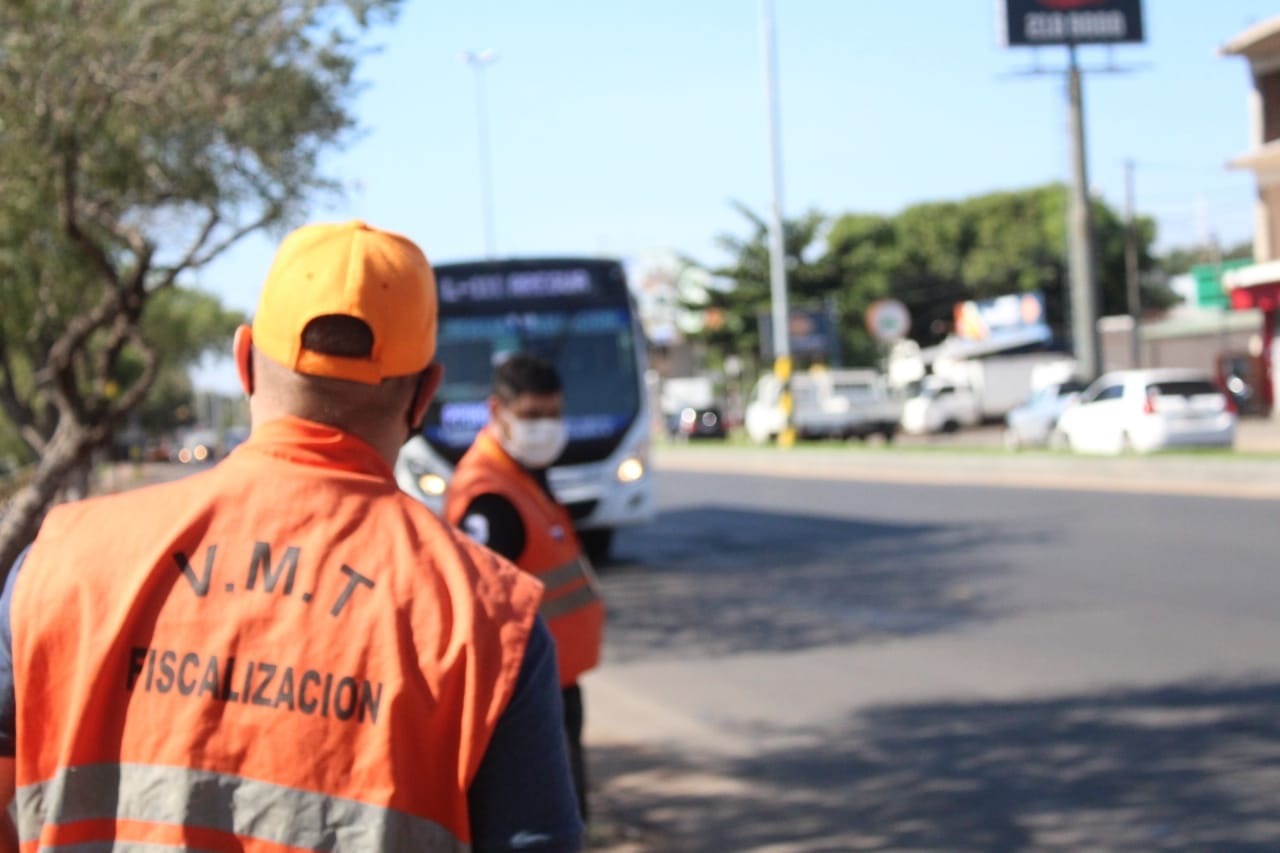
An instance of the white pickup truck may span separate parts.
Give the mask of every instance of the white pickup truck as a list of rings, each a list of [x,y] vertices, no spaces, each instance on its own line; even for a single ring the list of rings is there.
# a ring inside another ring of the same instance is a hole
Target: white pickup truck
[[[818,370],[795,374],[791,379],[792,407],[792,425],[798,438],[866,438],[878,434],[890,442],[897,432],[902,410],[901,400],[891,394],[884,377],[876,371],[859,369]],[[780,402],[782,385],[772,373],[762,376],[754,388],[745,411],[744,427],[752,442],[762,444],[774,439],[782,432],[784,415]]]
[[[961,428],[975,426],[982,421],[982,411],[979,397],[970,386],[935,376],[927,376],[918,389],[905,403],[902,415],[902,425],[904,432],[914,435],[941,432],[952,432]]]
[[[905,432],[912,434],[949,432],[983,422],[1003,419],[1008,412],[1025,402],[1032,393],[1050,382],[1061,381],[1071,377],[1075,369],[1075,360],[1058,353],[1039,352],[965,359],[938,358],[933,365],[933,374],[925,377],[904,407],[902,425]]]

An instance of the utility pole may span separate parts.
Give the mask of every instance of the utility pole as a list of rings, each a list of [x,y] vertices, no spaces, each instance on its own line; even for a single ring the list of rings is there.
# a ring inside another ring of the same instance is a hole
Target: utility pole
[[[481,51],[464,51],[461,59],[475,70],[478,148],[481,177],[482,213],[485,257],[489,259],[496,257],[496,243],[494,219],[493,185],[491,171],[491,155],[489,141],[488,116],[484,69],[498,58],[496,52],[489,48]]]
[[[785,251],[782,214],[782,178],[778,99],[777,94],[777,72],[772,0],[761,0],[760,9],[762,43],[771,168],[772,201],[769,222],[772,339],[774,358],[774,373],[782,386],[780,401],[784,422],[779,437],[780,446],[793,446],[795,438],[792,417],[792,401],[790,381],[792,370],[789,342],[789,317],[785,265]]]
[[[1132,159],[1125,162],[1125,265],[1128,309],[1132,320],[1131,335],[1131,367],[1142,368],[1141,321],[1141,300],[1137,229],[1135,220],[1134,177],[1135,168]]]
[[[1086,158],[1082,76],[1077,57],[1076,44],[1070,44],[1067,80],[1072,171],[1068,236],[1069,246],[1069,269],[1074,351],[1079,373],[1089,382],[1100,374],[1099,343],[1097,330],[1098,300],[1093,227]]]
[[[1003,0],[1000,20],[1002,40],[1008,47],[1031,47],[1062,46],[1067,48],[1066,90],[1068,106],[1069,145],[1072,177],[1069,193],[1067,232],[1070,328],[1078,371],[1085,379],[1097,378],[1102,368],[1097,327],[1100,293],[1087,164],[1083,84],[1078,52],[1081,45],[1101,45],[1109,48],[1120,43],[1141,43],[1145,40],[1141,0],[1114,0],[1110,2],[1050,2],[1046,0]],[[1109,51],[1107,67],[1095,70],[1110,72],[1129,70],[1116,67]],[[1029,74],[1059,73],[1042,68],[1037,57]]]

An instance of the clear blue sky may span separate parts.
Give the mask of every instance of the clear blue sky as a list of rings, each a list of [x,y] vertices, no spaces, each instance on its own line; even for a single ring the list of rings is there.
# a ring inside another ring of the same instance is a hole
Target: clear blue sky
[[[325,165],[348,189],[340,201],[317,206],[310,219],[360,218],[406,232],[437,262],[478,256],[484,250],[474,71],[459,59],[465,49],[493,48],[500,56],[486,74],[498,251],[502,254],[603,253],[625,257],[667,248],[717,263],[716,235],[747,230],[730,199],[764,212],[771,199],[758,4],[755,0],[533,0],[521,3],[482,0],[453,4],[409,0],[398,22],[371,35],[382,48],[360,66],[365,88],[354,106],[363,132]],[[995,0],[775,0],[785,213],[895,212],[915,202],[947,199],[1068,179],[1064,82],[1059,75],[1019,76],[1037,60],[1044,68],[1062,68],[1065,49],[1009,49],[998,45]],[[1249,148],[1247,62],[1218,56],[1218,47],[1245,27],[1278,13],[1274,0],[1144,0],[1147,44],[1081,50],[1087,69],[1114,63],[1134,69],[1126,74],[1090,74],[1085,83],[1090,182],[1109,202],[1121,206],[1125,160],[1135,161],[1138,210],[1158,219],[1160,246],[1195,244],[1211,231],[1226,245],[1251,238],[1252,176],[1224,169],[1225,161]],[[255,237],[203,272],[199,284],[249,312],[273,251],[273,239]],[[198,372],[197,384],[231,391],[234,377],[224,364]]]

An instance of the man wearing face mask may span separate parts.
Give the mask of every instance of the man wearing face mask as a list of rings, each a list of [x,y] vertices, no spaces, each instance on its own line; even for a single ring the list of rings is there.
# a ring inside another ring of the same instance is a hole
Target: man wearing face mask
[[[457,466],[446,497],[445,517],[475,539],[539,578],[546,587],[540,612],[549,626],[556,643],[570,761],[582,817],[586,820],[585,763],[581,742],[583,706],[578,677],[598,664],[603,635],[604,611],[595,576],[581,546],[568,511],[555,500],[547,481],[547,470],[562,453],[568,439],[563,415],[564,393],[559,374],[548,362],[527,354],[513,354],[494,371],[493,392],[488,401],[490,421]]]

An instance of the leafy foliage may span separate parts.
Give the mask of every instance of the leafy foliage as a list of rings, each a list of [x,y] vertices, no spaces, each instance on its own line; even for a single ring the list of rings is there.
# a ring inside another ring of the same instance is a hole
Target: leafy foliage
[[[1173,247],[1156,259],[1161,270],[1168,277],[1187,273],[1195,266],[1220,260],[1248,259],[1253,257],[1253,242],[1243,242],[1222,250],[1210,245]]]
[[[371,22],[394,16],[400,0],[50,0],[0,3],[0,305],[0,409],[40,466],[31,487],[17,496],[0,526],[0,566],[5,565],[62,484],[87,466],[92,453],[142,401],[157,377],[205,348],[229,319],[207,301],[174,295],[170,304],[149,304],[248,234],[296,220],[315,193],[332,188],[317,170],[321,153],[341,143],[354,124],[349,108],[361,33]]]
[[[850,213],[829,221],[816,211],[785,224],[789,298],[793,304],[833,298],[839,314],[843,353],[848,364],[874,365],[882,352],[863,325],[866,311],[877,299],[894,297],[907,305],[912,317],[911,336],[923,345],[937,342],[951,330],[953,305],[958,302],[1034,290],[1044,293],[1049,323],[1061,338],[1067,331],[1066,189],[1059,184],[1019,191],[992,193],[957,202],[937,202],[914,205],[893,216]],[[713,295],[712,305],[724,315],[717,327],[703,332],[702,339],[714,352],[748,354],[760,351],[755,317],[769,309],[767,228],[761,219],[739,205],[751,231],[745,239],[725,234],[718,242],[733,260],[713,272],[737,283],[737,288]],[[1095,200],[1094,211],[1103,313],[1124,313],[1127,309],[1124,265],[1125,223],[1109,206]],[[1151,219],[1137,220],[1140,271],[1156,268],[1149,249],[1156,232]],[[1167,291],[1153,286],[1144,293],[1145,305],[1167,304]]]

